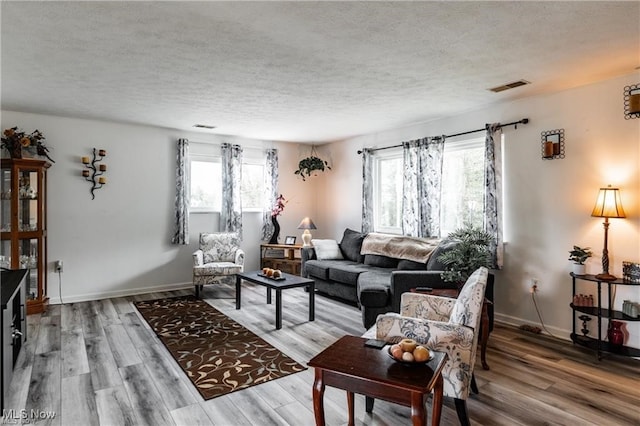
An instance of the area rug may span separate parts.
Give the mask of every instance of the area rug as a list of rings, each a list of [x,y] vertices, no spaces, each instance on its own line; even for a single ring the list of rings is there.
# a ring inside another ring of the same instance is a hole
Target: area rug
[[[207,303],[192,296],[181,297],[140,302],[135,302],[136,307],[198,390],[205,400],[209,399],[307,369],[241,325]]]

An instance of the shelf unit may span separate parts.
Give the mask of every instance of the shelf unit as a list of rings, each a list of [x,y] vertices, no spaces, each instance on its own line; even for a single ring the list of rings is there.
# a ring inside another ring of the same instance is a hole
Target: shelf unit
[[[278,269],[283,272],[295,275],[301,275],[301,262],[300,253],[302,246],[298,245],[272,244],[260,244],[260,269],[267,267],[267,268]]]
[[[51,164],[45,161],[32,159],[2,159],[0,170],[0,266],[13,270],[26,268],[27,304],[27,314],[44,312],[48,304],[46,267],[47,263],[47,223],[46,208],[47,184],[46,173]]]
[[[618,346],[612,345],[607,341],[603,341],[602,324],[602,319],[617,320],[640,323],[640,317],[632,317],[612,308],[612,285],[639,286],[640,284],[634,283],[621,279],[617,279],[613,281],[604,281],[600,280],[594,275],[577,275],[571,272],[572,282],[572,292],[574,297],[576,294],[576,281],[580,280],[597,284],[596,306],[577,306],[570,302],[570,306],[573,310],[573,315],[571,339],[574,343],[581,345],[595,351],[598,359],[602,359],[603,352],[613,353],[619,355],[633,357],[640,357],[640,349],[626,346]],[[589,315],[597,318],[597,338],[576,334],[576,328],[577,324],[576,317],[576,313]],[[602,307],[602,287],[604,283],[607,287],[607,307]]]

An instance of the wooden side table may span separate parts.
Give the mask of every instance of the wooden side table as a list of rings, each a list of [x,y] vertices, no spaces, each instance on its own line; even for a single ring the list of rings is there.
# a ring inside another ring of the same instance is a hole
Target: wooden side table
[[[301,274],[301,252],[302,245],[270,244],[260,244],[260,269],[267,267],[274,269],[279,269],[283,272],[300,276]]]
[[[447,358],[446,353],[434,352],[434,358],[426,364],[407,366],[393,360],[389,355],[386,348],[378,349],[367,347],[364,344],[367,339],[354,336],[344,336],[309,361],[308,365],[316,370],[313,388],[313,398],[316,426],[325,426],[323,399],[325,385],[347,390],[348,422],[350,426],[355,425],[354,408],[354,392],[367,396],[366,408],[369,413],[373,408],[373,397],[411,407],[412,425],[426,425],[425,401],[433,390],[432,413],[431,425],[439,425],[441,416],[443,393],[443,381],[441,373]]]
[[[481,351],[481,362],[484,370],[491,370],[486,360],[486,352],[488,340],[490,332],[489,330],[490,326],[488,311],[488,305],[493,303],[485,297],[483,303],[481,317],[481,333],[480,337]],[[459,294],[459,290],[455,289],[431,289],[430,291],[420,290],[414,288],[409,291],[416,293],[428,294],[436,296],[448,297],[453,298],[457,298]]]

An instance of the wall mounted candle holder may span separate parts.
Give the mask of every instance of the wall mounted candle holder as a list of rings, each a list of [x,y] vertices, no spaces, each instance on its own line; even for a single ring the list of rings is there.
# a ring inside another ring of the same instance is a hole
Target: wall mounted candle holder
[[[635,85],[627,86],[624,89],[624,107],[625,119],[631,119],[640,118],[640,84]]]
[[[102,176],[106,172],[107,168],[106,164],[99,164],[106,155],[106,151],[103,149],[97,150],[94,147],[93,152],[93,157],[92,161],[88,156],[83,156],[81,160],[86,169],[82,171],[82,176],[92,184],[90,191],[91,192],[92,200],[95,199],[95,191],[106,184],[106,177]]]
[[[559,159],[565,158],[565,142],[564,129],[554,129],[556,130],[545,131],[541,132],[541,151],[542,159],[546,160]]]

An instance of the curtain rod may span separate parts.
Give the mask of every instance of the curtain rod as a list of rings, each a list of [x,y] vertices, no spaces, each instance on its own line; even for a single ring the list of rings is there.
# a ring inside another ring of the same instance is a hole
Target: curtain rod
[[[486,128],[477,129],[458,133],[448,135],[444,135],[445,138],[450,138],[469,134],[484,131],[486,130]],[[497,127],[501,129],[504,127],[513,125],[517,129],[517,124],[527,124],[529,121],[528,117],[523,119],[509,123],[501,124]],[[374,152],[376,151],[394,148],[400,147],[404,146],[401,144],[379,148],[375,148],[369,149]],[[357,153],[362,154],[363,150],[358,150]]]

